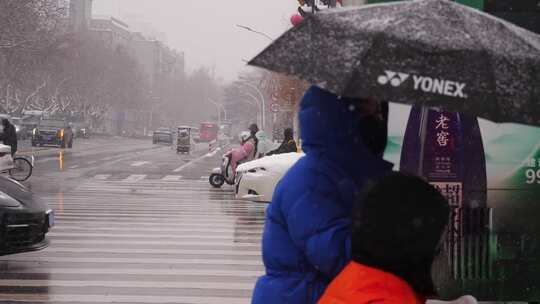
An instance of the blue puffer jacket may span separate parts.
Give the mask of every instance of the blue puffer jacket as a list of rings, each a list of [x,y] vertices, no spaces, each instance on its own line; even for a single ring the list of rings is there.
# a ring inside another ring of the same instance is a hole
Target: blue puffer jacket
[[[368,178],[381,175],[391,170],[393,165],[368,152],[358,136],[358,115],[350,111],[347,101],[316,87],[312,87],[306,93],[302,101],[299,116],[303,149],[307,155],[294,165],[276,187],[273,201],[267,209],[266,220],[263,237],[263,259],[267,273],[257,281],[252,300],[252,304],[303,304],[315,303],[322,295],[326,287],[350,260],[350,215],[355,193]]]

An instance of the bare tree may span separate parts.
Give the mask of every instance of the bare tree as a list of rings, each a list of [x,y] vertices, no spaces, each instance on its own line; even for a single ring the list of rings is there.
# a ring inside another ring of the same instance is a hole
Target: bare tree
[[[1,0],[0,5],[0,95],[0,109],[5,112],[12,113],[20,112],[30,103],[34,102],[38,98],[40,93],[48,84],[51,79],[52,69],[58,59],[62,57],[62,49],[66,47],[65,38],[61,30],[61,18],[64,10],[59,7],[57,1],[47,0]]]

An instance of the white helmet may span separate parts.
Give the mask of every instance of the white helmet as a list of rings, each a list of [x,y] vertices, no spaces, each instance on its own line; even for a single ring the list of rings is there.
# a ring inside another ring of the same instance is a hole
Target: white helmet
[[[240,133],[239,138],[242,143],[250,137],[250,132],[246,131],[244,131]]]

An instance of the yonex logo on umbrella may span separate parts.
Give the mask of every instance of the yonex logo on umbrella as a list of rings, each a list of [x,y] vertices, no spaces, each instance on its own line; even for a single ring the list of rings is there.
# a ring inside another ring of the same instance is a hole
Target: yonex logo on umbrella
[[[433,93],[452,97],[467,98],[467,95],[463,92],[467,84],[448,80],[438,79],[423,76],[419,76],[413,75],[414,85],[414,90],[421,90],[425,92],[429,92]]]
[[[402,73],[390,71],[385,71],[386,75],[383,75],[379,76],[378,81],[381,85],[385,85],[389,82],[392,86],[397,87],[399,86],[409,78],[409,74]]]
[[[467,84],[454,81],[447,80],[428,77],[426,76],[412,75],[414,90],[420,90],[425,92],[448,96],[452,97],[465,98],[469,97],[464,92],[466,85]],[[386,70],[384,75],[378,76],[378,83],[382,85],[390,84],[394,87],[399,87],[410,78],[410,74]]]

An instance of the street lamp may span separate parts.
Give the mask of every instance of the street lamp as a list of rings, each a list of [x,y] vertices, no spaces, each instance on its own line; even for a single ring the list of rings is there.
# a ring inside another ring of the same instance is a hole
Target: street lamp
[[[252,100],[254,105],[259,109],[259,112],[257,122],[261,127],[262,125],[262,130],[264,130],[265,124],[265,117],[264,110],[259,99],[256,96],[249,92],[244,92],[244,94]]]
[[[155,106],[160,104],[161,102],[161,98],[158,96],[154,96],[152,90],[149,91],[149,92],[151,100],[152,100],[151,105],[151,107],[148,120],[148,130],[146,130],[145,134],[150,131],[151,127],[152,128]]]
[[[260,97],[261,108],[262,124],[262,130],[266,130],[266,104],[265,99],[263,94],[257,86],[256,86],[251,83],[244,80],[240,81],[239,82],[239,83],[249,87],[256,91]],[[253,96],[256,100],[257,100],[257,98]]]
[[[271,41],[272,41],[276,40],[274,39],[270,36],[267,34],[253,29],[247,26],[237,24],[236,26],[242,29],[255,33],[264,37]]]
[[[218,124],[221,125],[221,111],[223,111],[224,115],[224,119],[227,120],[227,112],[223,104],[219,103],[214,100],[210,98],[208,98],[208,101],[216,106],[218,110]]]

